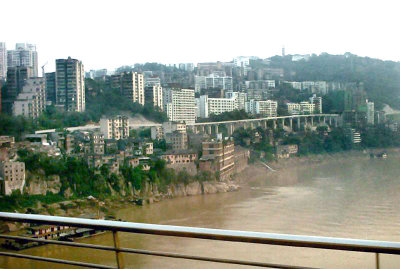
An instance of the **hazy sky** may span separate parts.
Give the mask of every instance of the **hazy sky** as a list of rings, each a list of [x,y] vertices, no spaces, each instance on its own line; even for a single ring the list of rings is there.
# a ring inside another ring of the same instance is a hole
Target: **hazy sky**
[[[75,0],[0,0],[0,41],[7,42],[7,49],[13,49],[16,42],[29,42],[37,45],[40,65],[49,62],[46,71],[53,71],[55,58],[65,58],[69,56],[83,61],[86,70],[104,68],[112,69],[124,65],[146,62],[176,63],[183,62],[230,61],[234,56],[249,55],[268,57],[281,53],[281,48],[285,44],[287,54],[327,52],[333,54],[348,52],[363,56],[400,61],[400,40],[398,28],[400,24],[399,5],[394,1],[384,1],[320,0],[316,1],[298,0],[243,0],[239,1],[207,0],[198,1],[182,0],[156,0],[128,1],[118,0],[107,1]]]

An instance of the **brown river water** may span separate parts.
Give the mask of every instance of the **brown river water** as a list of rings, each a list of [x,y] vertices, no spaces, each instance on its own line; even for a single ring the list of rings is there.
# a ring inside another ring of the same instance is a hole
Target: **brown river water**
[[[278,180],[271,180],[267,171],[260,181],[242,189],[238,192],[178,198],[140,207],[128,207],[117,212],[117,217],[128,221],[161,224],[291,234],[394,241],[400,241],[400,158],[390,157],[386,160],[338,160],[313,167],[299,168],[275,172],[281,174]],[[187,239],[149,235],[140,235],[121,233],[120,238],[122,247],[138,248],[207,256],[326,268],[374,268],[375,254],[326,250],[212,241],[199,239]],[[115,253],[48,245],[22,251],[20,253],[111,265],[115,265]],[[138,255],[124,254],[126,268],[245,268],[245,266],[233,266],[204,262]],[[75,268],[77,267],[0,257],[0,268]],[[381,255],[381,268],[400,268],[400,256],[388,255]],[[80,241],[86,243],[112,245],[112,234],[106,234]]]

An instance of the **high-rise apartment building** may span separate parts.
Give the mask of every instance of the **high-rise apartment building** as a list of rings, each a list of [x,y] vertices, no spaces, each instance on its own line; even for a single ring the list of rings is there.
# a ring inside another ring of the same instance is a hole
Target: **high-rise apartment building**
[[[322,97],[317,97],[315,93],[310,99],[310,103],[314,104],[315,105],[315,109],[314,113],[322,113]]]
[[[44,112],[46,104],[45,83],[44,78],[31,78],[26,81],[22,91],[17,97],[13,105],[13,115],[17,116],[21,115],[22,116],[36,119]]]
[[[101,132],[104,136],[105,139],[114,139],[116,140],[125,139],[129,137],[129,118],[125,116],[119,115],[111,118],[101,118],[100,121],[100,128]]]
[[[225,97],[228,98],[235,98],[237,101],[237,109],[240,110],[245,110],[245,104],[247,101],[247,93],[241,92],[237,92],[229,91],[225,93]]]
[[[213,114],[217,115],[225,112],[229,112],[238,109],[238,103],[236,98],[210,98],[206,95],[202,95],[201,97],[200,95],[199,109],[200,115],[198,115],[202,118],[207,118],[210,116],[209,115]]]
[[[247,113],[256,114],[262,115],[268,117],[273,117],[277,116],[277,108],[278,106],[277,101],[268,100],[264,101],[249,100],[251,101],[246,102],[246,111]]]
[[[208,89],[215,88],[227,90],[232,90],[233,86],[232,77],[226,76],[224,72],[214,72],[214,73],[208,76],[195,76],[195,88],[196,92],[200,92],[202,88],[203,89]]]
[[[6,43],[2,42],[0,42],[0,81],[3,80],[3,81],[6,80],[7,72],[7,56]]]
[[[8,68],[13,67],[31,67],[33,71],[33,75],[34,77],[38,77],[38,55],[36,49],[36,45],[24,43],[17,43],[16,46],[15,50],[11,50],[7,51],[7,66]]]
[[[118,74],[107,77],[106,82],[111,89],[118,90],[120,91],[122,95],[133,102],[136,102],[142,105],[146,104],[145,103],[144,88],[144,75],[136,72],[125,72]]]
[[[144,97],[145,103],[148,103],[155,107],[157,107],[161,110],[163,110],[163,94],[162,87],[158,85],[153,85],[155,86],[145,87],[145,99]]]
[[[142,105],[144,105],[144,78],[143,74],[141,74],[134,72],[129,72],[125,73],[121,73],[121,87],[122,95],[124,96],[133,102],[136,102]]]
[[[70,111],[81,112],[85,111],[85,88],[84,71],[84,67],[81,61],[69,57],[68,59],[56,59],[56,104],[63,107],[65,111]]]
[[[163,91],[164,105],[164,110],[167,114],[170,121],[183,121],[187,124],[195,123],[196,113],[196,107],[194,89],[184,89],[170,88]]]
[[[13,110],[12,106],[18,95],[21,93],[26,81],[33,76],[33,69],[30,67],[9,67],[7,73],[7,90],[2,98],[2,111],[11,114]]]
[[[47,73],[45,74],[46,84],[46,101],[54,105],[56,104],[56,72],[50,72],[52,73]]]
[[[145,82],[145,87],[149,87],[157,85],[157,86],[161,86],[161,81],[159,77],[155,76],[148,76],[144,78]]]

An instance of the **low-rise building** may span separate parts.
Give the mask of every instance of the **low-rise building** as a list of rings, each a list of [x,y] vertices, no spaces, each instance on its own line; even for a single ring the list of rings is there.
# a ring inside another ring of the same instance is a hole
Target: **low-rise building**
[[[10,195],[13,191],[18,190],[22,193],[23,192],[23,188],[25,184],[25,163],[21,162],[4,161],[0,163],[0,176],[1,180],[0,185],[0,193],[3,195]]]
[[[0,147],[7,147],[9,148],[14,146],[15,142],[15,138],[11,136],[0,136]]]
[[[139,142],[139,147],[142,151],[142,154],[148,155],[152,155],[154,151],[153,150],[153,142]]]
[[[161,157],[160,158],[166,161],[167,165],[172,164],[181,164],[194,163],[197,159],[197,153],[188,151],[177,151],[171,150],[173,151],[168,151],[159,156]]]
[[[279,158],[288,158],[293,155],[297,154],[298,150],[298,145],[296,144],[292,144],[290,145],[277,145],[276,148],[276,157]]]
[[[186,150],[188,147],[188,137],[186,132],[184,133],[176,131],[173,131],[175,132],[165,134],[165,139],[167,144],[170,144],[173,150]]]
[[[125,139],[129,137],[129,120],[127,116],[125,116],[120,115],[110,118],[101,118],[100,121],[100,129],[105,139],[114,139],[116,140]]]
[[[163,127],[161,126],[152,126],[151,129],[151,139],[154,140],[159,140],[163,139],[164,135],[163,131]]]

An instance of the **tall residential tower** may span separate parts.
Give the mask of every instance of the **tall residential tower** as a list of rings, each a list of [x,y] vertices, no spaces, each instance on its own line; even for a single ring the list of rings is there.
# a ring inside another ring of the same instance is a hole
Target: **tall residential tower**
[[[33,77],[38,77],[38,55],[36,49],[36,45],[30,44],[21,43],[17,43],[16,45],[16,49],[7,51],[7,66],[8,68],[13,67],[28,67],[32,68],[33,72]]]
[[[0,80],[6,80],[7,72],[7,56],[6,45],[4,42],[0,42]]]
[[[84,67],[81,61],[69,57],[68,59],[56,59],[56,104],[63,107],[65,111],[84,112],[85,110],[85,90],[84,71]]]

